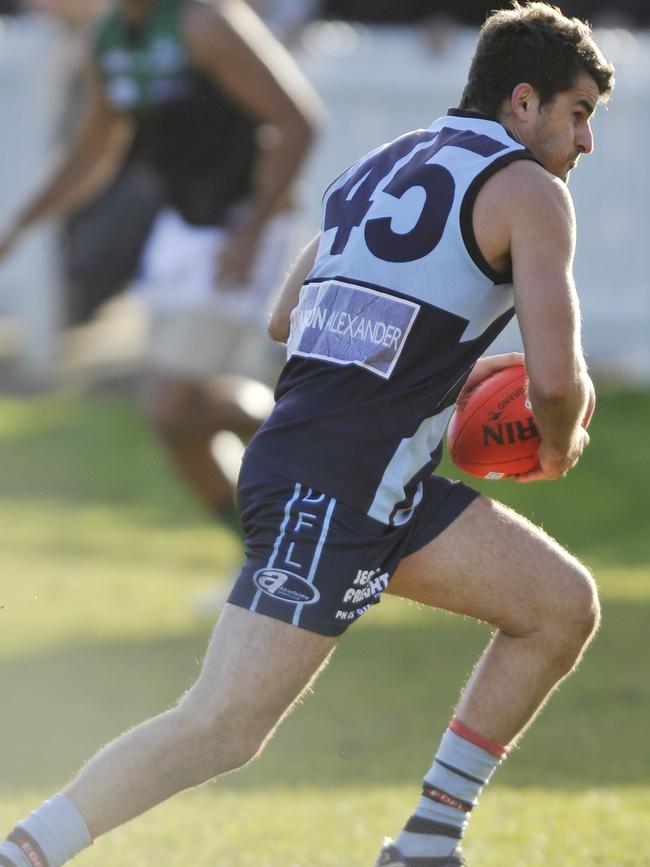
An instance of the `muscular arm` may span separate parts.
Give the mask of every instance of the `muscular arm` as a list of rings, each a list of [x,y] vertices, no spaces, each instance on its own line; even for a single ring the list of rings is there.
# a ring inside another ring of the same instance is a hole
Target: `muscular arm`
[[[16,217],[6,239],[0,240],[0,255],[8,249],[24,229],[43,218],[63,215],[88,199],[107,179],[120,159],[129,137],[128,125],[106,102],[101,85],[92,71],[88,69],[86,73],[88,92],[88,105],[86,117],[79,134],[66,153],[61,163],[45,183],[26,204]]]
[[[476,200],[473,216],[474,231],[483,256],[496,270],[505,271],[512,265],[516,310],[524,342],[526,362],[530,380],[529,393],[542,438],[539,454],[540,468],[517,478],[519,482],[556,478],[575,464],[589,438],[581,426],[587,399],[585,364],[581,346],[579,306],[572,274],[575,239],[575,222],[572,203],[566,186],[533,161],[517,161],[498,172],[485,183]]]
[[[307,275],[314,265],[320,237],[320,232],[304,249],[288,275],[282,288],[272,308],[268,331],[273,340],[283,343],[287,341],[289,330],[292,310],[296,307],[301,287]]]
[[[581,426],[587,403],[586,367],[581,345],[579,305],[572,272],[575,241],[575,220],[572,202],[566,186],[534,163],[518,163],[509,168],[513,185],[510,214],[510,250],[513,272],[516,311],[523,338],[529,379],[529,395],[542,438],[540,453],[540,469],[529,475],[526,480],[558,477],[575,464],[589,439]]]
[[[241,0],[223,0],[216,8],[197,3],[190,5],[184,21],[186,44],[194,62],[226,92],[244,112],[269,130],[269,142],[259,150],[253,173],[254,189],[243,223],[237,227],[238,234],[253,243],[267,219],[286,201],[288,192],[308,152],[321,116],[320,101],[289,55],[274,38],[257,17]],[[243,262],[230,261],[234,277],[239,269],[245,268]]]

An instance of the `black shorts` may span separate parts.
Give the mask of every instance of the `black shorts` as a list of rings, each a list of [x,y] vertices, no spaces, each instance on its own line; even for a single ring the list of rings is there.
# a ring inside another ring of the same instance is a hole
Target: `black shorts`
[[[238,489],[242,519],[246,540],[246,559],[227,602],[324,635],[339,635],[372,605],[377,603],[402,559],[421,548],[443,531],[479,494],[460,482],[431,474],[425,481],[422,499],[407,522],[399,526],[387,526],[328,495],[313,490],[305,485],[265,471],[246,461],[242,468]]]

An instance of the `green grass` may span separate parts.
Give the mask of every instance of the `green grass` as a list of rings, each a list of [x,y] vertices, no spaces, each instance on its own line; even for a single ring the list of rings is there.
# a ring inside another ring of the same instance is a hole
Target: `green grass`
[[[130,725],[172,703],[196,675],[211,626],[192,614],[195,595],[227,580],[239,561],[238,541],[224,529],[210,525],[170,473],[166,462],[127,401],[55,397],[30,401],[0,400],[0,699],[0,831],[61,786],[92,751]],[[387,599],[347,634],[314,691],[283,726],[260,759],[244,771],[170,801],[101,840],[79,858],[80,865],[183,865],[187,867],[369,867],[384,833],[396,833],[408,813],[463,680],[488,636],[483,626]],[[604,393],[592,426],[592,443],[580,466],[562,482],[524,486],[496,482],[483,487],[539,522],[590,563],[601,585],[605,624],[580,669],[558,693],[485,794],[470,827],[466,849],[474,867],[527,867],[537,865],[632,867],[650,864],[648,753],[650,698],[646,653],[650,607],[648,507],[650,395]]]

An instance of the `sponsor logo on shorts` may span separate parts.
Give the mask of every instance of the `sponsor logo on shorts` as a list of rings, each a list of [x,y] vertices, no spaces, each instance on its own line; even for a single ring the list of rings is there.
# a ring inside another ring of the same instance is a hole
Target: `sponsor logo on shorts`
[[[253,583],[265,594],[277,600],[291,604],[303,604],[307,605],[316,603],[320,597],[319,590],[305,579],[294,573],[283,570],[268,567],[257,571],[252,576]]]
[[[344,593],[341,607],[335,614],[335,619],[342,621],[351,621],[358,618],[374,604],[379,601],[379,597],[389,584],[390,574],[378,567],[370,570],[358,570],[351,586]]]

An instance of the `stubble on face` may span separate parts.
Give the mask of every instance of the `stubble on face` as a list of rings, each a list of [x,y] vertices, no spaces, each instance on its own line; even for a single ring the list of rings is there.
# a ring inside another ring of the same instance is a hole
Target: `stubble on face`
[[[541,107],[538,124],[535,135],[536,143],[531,148],[534,154],[548,171],[566,183],[569,177],[570,172],[575,166],[580,155],[581,151],[573,145],[569,150],[556,131],[552,111],[551,104]]]
[[[596,83],[588,74],[583,72],[579,75],[574,87],[567,91],[556,94],[551,101],[538,108],[538,119],[529,148],[547,170],[566,183],[572,170],[576,165],[581,155],[591,149],[592,141],[589,121],[598,103],[599,93]]]

